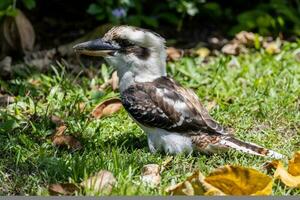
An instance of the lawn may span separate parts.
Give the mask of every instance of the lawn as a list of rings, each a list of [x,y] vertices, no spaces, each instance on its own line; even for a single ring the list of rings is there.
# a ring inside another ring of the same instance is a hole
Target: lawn
[[[161,175],[163,180],[158,188],[145,187],[140,180],[141,169],[144,165],[152,163],[161,164],[167,159],[167,155],[161,154],[151,154],[148,149],[146,136],[142,131],[129,117],[124,109],[114,115],[100,119],[93,119],[90,115],[91,110],[101,101],[120,95],[109,88],[104,91],[97,90],[95,86],[102,84],[113,70],[105,65],[89,67],[91,69],[100,68],[92,79],[83,74],[72,74],[60,63],[50,67],[48,73],[41,73],[29,68],[21,73],[17,73],[12,79],[7,81],[1,80],[1,90],[15,97],[15,103],[0,106],[0,195],[48,195],[48,185],[52,183],[79,182],[92,175],[102,169],[110,170],[116,178],[118,183],[111,193],[115,195],[166,195],[165,188],[182,180],[192,173],[194,169],[199,169],[205,174],[220,166],[227,164],[234,164],[254,168],[264,172],[262,166],[268,159],[232,151],[216,155],[209,156],[195,153],[189,156],[181,155],[175,156],[170,165]],[[300,57],[296,58],[295,54],[300,47],[299,43],[285,43],[279,54],[271,55],[262,50],[252,50],[248,53],[237,56],[225,56],[221,54],[207,59],[186,57],[176,62],[169,62],[168,67],[169,75],[173,77],[183,85],[194,89],[204,105],[212,107],[209,111],[213,117],[224,125],[233,128],[238,138],[264,146],[289,156],[300,149]],[[55,130],[55,125],[50,121],[53,115],[58,116],[65,121],[68,128],[66,133],[74,136],[82,143],[82,149],[75,151],[64,148],[59,148],[52,145],[51,136]],[[273,187],[273,195],[300,195],[300,189],[289,189],[276,180]]]

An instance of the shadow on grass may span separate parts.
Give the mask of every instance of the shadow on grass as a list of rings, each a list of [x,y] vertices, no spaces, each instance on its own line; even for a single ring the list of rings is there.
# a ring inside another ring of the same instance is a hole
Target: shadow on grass
[[[118,148],[122,147],[127,149],[127,152],[131,153],[132,152],[138,150],[136,149],[141,149],[148,148],[147,138],[146,135],[141,135],[143,136],[132,134],[134,133],[127,132],[123,134],[116,138],[110,139],[104,142],[104,146],[108,145],[109,146],[114,146]]]

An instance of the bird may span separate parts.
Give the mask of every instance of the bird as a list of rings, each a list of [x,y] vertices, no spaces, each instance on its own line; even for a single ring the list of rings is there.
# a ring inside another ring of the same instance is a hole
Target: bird
[[[73,48],[76,53],[91,56],[96,56],[103,57],[107,63],[116,69],[119,79],[119,89],[121,102],[131,118],[136,122],[147,135],[147,140],[149,148],[152,153],[160,152],[164,152],[168,154],[178,154],[185,153],[190,154],[195,151],[206,154],[212,154],[231,149],[234,149],[248,154],[278,159],[282,159],[284,155],[253,143],[243,141],[236,138],[223,126],[211,117],[207,110],[200,101],[198,97],[192,89],[185,88],[172,78],[167,75],[166,66],[166,60],[167,56],[166,51],[165,39],[157,33],[150,30],[132,26],[124,25],[112,27],[103,37],[77,44]]]

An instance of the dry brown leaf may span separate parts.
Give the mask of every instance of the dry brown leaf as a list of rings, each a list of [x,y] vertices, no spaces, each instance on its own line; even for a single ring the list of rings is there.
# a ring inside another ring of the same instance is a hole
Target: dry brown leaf
[[[86,189],[97,193],[106,194],[110,194],[112,190],[112,189],[116,183],[116,179],[115,178],[111,172],[104,170],[102,170],[99,172],[94,176],[90,177],[86,180],[80,183],[81,186]]]
[[[76,185],[72,183],[62,183],[60,184],[52,184],[48,187],[48,191],[50,195],[75,195],[73,194],[77,191],[80,191],[80,187],[79,187]]]
[[[275,179],[279,179],[287,186],[293,188],[300,188],[300,175],[296,176],[294,176],[287,172],[285,168],[284,168],[282,163],[279,160],[275,173],[274,172],[274,177]]]
[[[55,115],[51,115],[51,120],[57,127],[58,125],[60,129],[64,129],[64,131],[65,131],[67,127],[65,125],[63,128],[64,123],[64,120],[63,120],[59,117]]]
[[[168,60],[175,61],[179,60],[183,55],[183,50],[177,49],[173,47],[168,47],[166,51],[167,53]]]
[[[114,90],[118,89],[119,81],[118,74],[117,76],[117,71],[116,71],[114,72],[113,72],[111,80],[112,80],[111,85],[112,85],[112,89]]]
[[[210,50],[208,48],[202,47],[200,48],[199,48],[195,51],[196,55],[200,57],[205,58],[208,56],[209,56],[210,52]]]
[[[55,146],[62,147],[67,147],[68,149],[77,150],[81,149],[82,147],[81,143],[75,138],[73,136],[69,135],[65,135],[64,132],[66,131],[67,127],[64,125],[60,125],[62,126],[57,127],[54,136],[52,136],[52,142]]]
[[[235,43],[229,43],[225,45],[224,45],[221,50],[224,54],[233,55],[237,55],[239,52],[239,44]]]
[[[56,129],[56,133],[55,131],[54,137],[60,136],[63,135],[67,128],[63,123],[58,127]],[[60,123],[58,120],[57,123]]]
[[[116,98],[112,98],[107,100],[103,102],[102,102],[95,107],[91,113],[91,114],[94,118],[99,119],[103,117],[112,115],[112,114],[117,112],[122,108],[122,104],[120,99]]]
[[[35,38],[35,33],[33,28],[30,22],[21,10],[17,10],[18,14],[14,17],[8,17],[4,20],[3,25],[3,29],[4,37],[9,45],[14,49],[17,50],[20,46],[24,53],[26,51],[30,51],[33,49]]]
[[[82,148],[82,146],[80,142],[72,136],[70,135],[59,135],[54,137],[52,142],[53,142],[54,145],[62,147],[65,146],[70,149],[74,150],[78,150]]]
[[[148,164],[144,166],[143,165],[141,177],[142,182],[150,186],[154,187],[159,185],[161,181],[160,170],[160,166],[156,164]]]
[[[243,31],[239,32],[238,35],[237,33],[235,37],[237,41],[241,44],[244,44],[250,46],[254,45],[255,38],[255,34],[251,32]]]
[[[24,51],[29,50],[30,52],[33,48],[35,40],[35,33],[33,27],[30,22],[24,14],[19,10],[18,9],[18,13],[16,17],[15,16],[15,21],[17,26],[20,38],[21,46],[23,50]]]
[[[272,192],[272,187],[273,183],[272,178],[254,169],[237,166],[228,166],[228,165],[218,169],[207,176],[205,179],[206,182],[217,188],[227,195],[270,195]]]
[[[18,37],[19,39],[18,31],[16,26],[15,21],[13,17],[6,17],[3,21],[3,34],[4,38],[7,43],[11,48],[15,49],[19,46],[18,43]]]
[[[288,171],[291,175],[296,176],[300,176],[300,151],[296,152],[291,160],[289,160],[288,169]]]
[[[224,193],[219,190],[208,183],[204,181],[205,178],[200,171],[195,171],[193,174],[184,181],[176,185],[168,187],[165,191],[171,195],[185,195],[189,196],[196,195],[224,195]]]

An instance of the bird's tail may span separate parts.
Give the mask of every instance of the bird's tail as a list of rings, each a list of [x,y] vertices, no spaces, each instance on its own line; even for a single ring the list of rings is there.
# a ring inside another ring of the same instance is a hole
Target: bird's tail
[[[221,139],[220,144],[225,146],[231,148],[247,153],[251,154],[256,155],[274,158],[275,159],[280,159],[284,158],[284,155],[281,154],[271,150],[265,148],[253,143],[244,142],[232,137],[231,137],[226,136]]]

